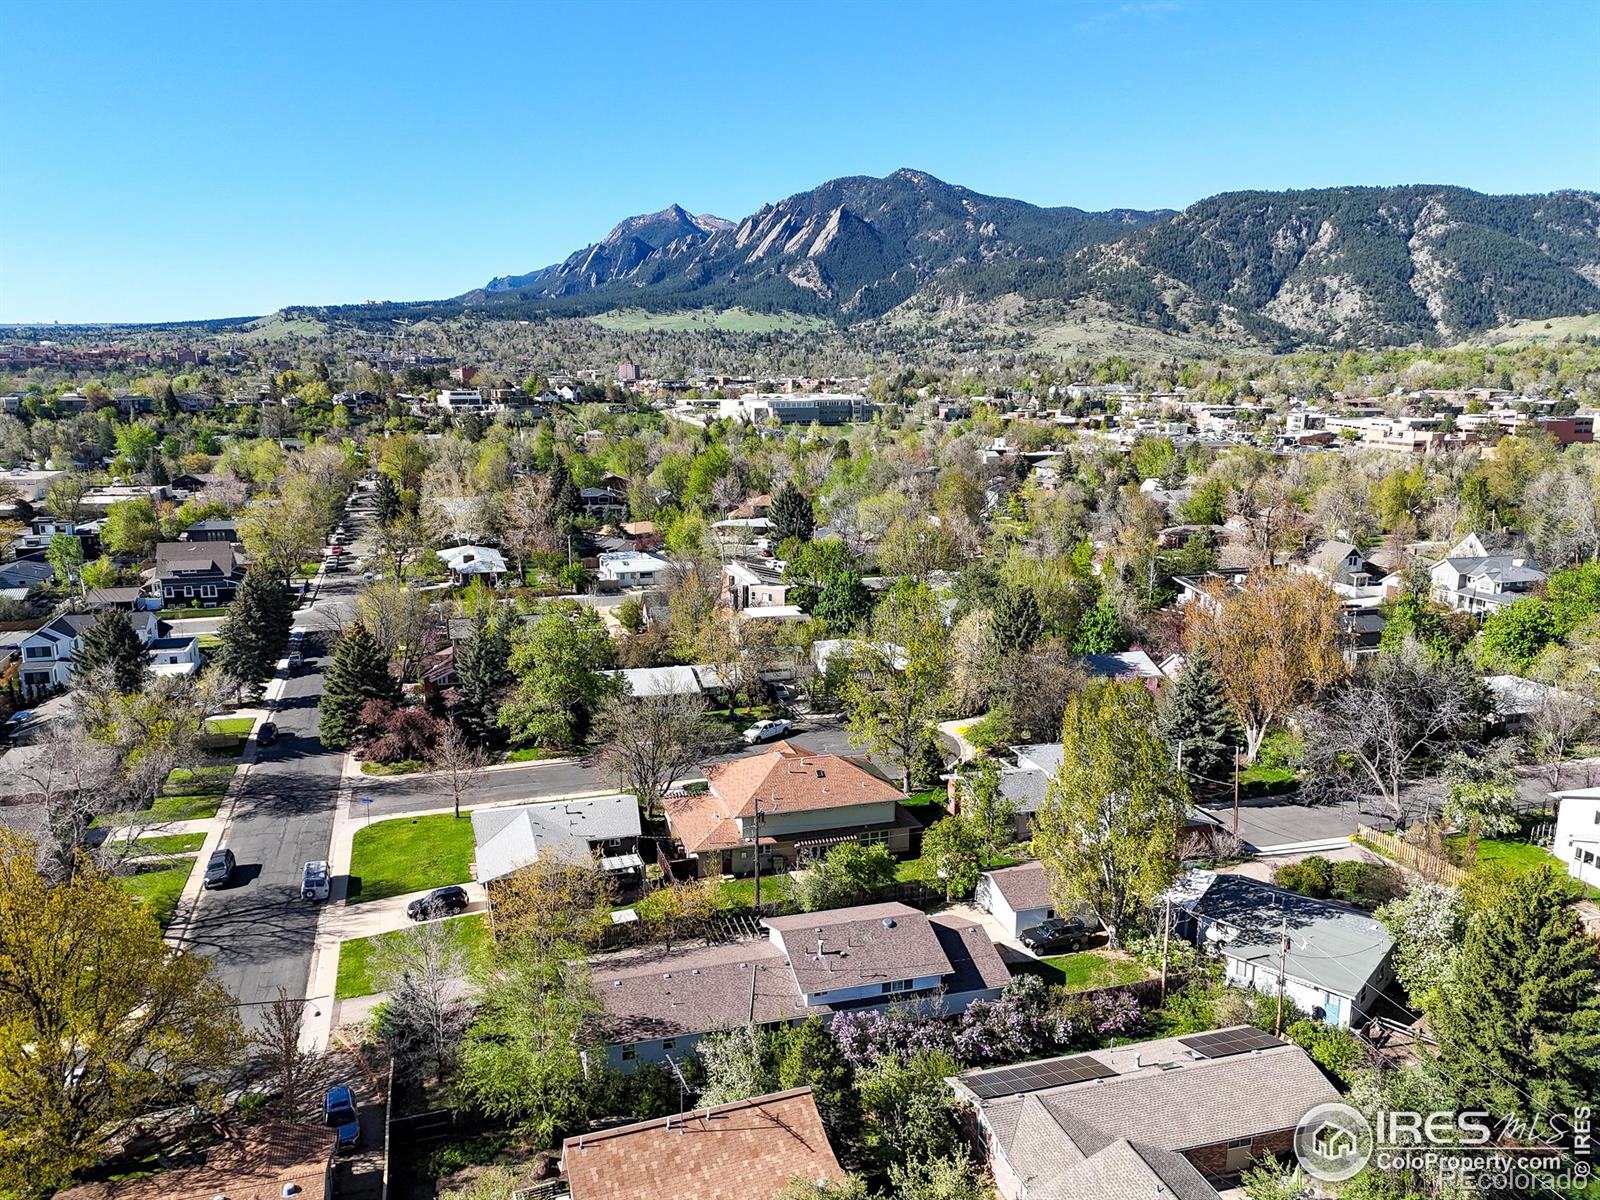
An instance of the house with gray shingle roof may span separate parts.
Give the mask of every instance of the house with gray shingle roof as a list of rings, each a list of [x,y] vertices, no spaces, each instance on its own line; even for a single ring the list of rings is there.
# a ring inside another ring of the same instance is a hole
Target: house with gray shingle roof
[[[1281,958],[1285,994],[1316,1019],[1346,1027],[1358,1024],[1370,1013],[1393,978],[1391,960],[1394,940],[1372,914],[1348,904],[1311,897],[1240,875],[1192,869],[1165,894],[1174,908],[1174,931],[1224,963],[1227,983],[1276,995]]]
[[[1244,1027],[1236,1030],[1249,1036],[1234,1053],[1221,1051],[1194,1037],[1161,1038],[1054,1060],[964,1072],[948,1081],[959,1097],[970,1105],[997,1191],[1004,1200],[1116,1200],[1170,1195],[1181,1200],[1212,1200],[1217,1194],[1207,1179],[1240,1172],[1253,1159],[1272,1153],[1282,1160],[1291,1154],[1294,1130],[1303,1115],[1317,1105],[1338,1100],[1338,1092],[1303,1050]],[[1053,1082],[1074,1075],[1074,1082]]]
[[[638,803],[633,795],[620,794],[611,796],[569,799],[474,810],[471,815],[474,834],[478,881],[486,884],[546,858],[578,865],[592,865],[597,857],[617,859],[631,857],[628,867],[643,867],[634,851],[641,831]]]

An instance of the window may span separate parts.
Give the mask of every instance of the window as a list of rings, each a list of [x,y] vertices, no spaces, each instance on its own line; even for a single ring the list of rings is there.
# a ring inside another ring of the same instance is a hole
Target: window
[[[53,657],[53,648],[49,646],[29,646],[26,650],[26,657],[34,659],[43,659]]]
[[[885,982],[882,986],[883,994],[891,994],[911,991],[913,987],[913,980],[908,979],[904,980],[894,980]]]
[[[678,1041],[674,1038],[663,1039],[662,1045],[664,1051],[669,1052],[676,1050]]]
[[[192,586],[184,586],[183,591],[183,596],[186,598],[192,598],[194,594]]]
[[[863,832],[857,835],[858,844],[864,846],[881,845],[886,847],[889,835],[887,830],[872,830]]]
[[[217,589],[215,585],[203,585],[201,591],[202,597],[213,598],[217,595]]]
[[[631,1046],[623,1048],[621,1052],[621,1059],[624,1061],[633,1061],[636,1057],[636,1048]]]
[[[1247,1148],[1252,1145],[1252,1137],[1243,1137],[1245,1138],[1233,1139],[1227,1143],[1228,1149]]]

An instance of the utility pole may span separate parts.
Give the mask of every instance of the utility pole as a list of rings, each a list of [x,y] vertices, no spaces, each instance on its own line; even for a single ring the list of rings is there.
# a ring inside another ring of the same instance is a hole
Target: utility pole
[[[1239,835],[1240,803],[1240,758],[1239,749],[1236,745],[1234,754],[1233,785],[1232,836],[1237,839]]]
[[[1282,919],[1280,935],[1280,953],[1279,957],[1277,999],[1275,1026],[1275,1036],[1282,1036],[1283,1000],[1286,987],[1286,956],[1289,945],[1286,917]]]
[[[755,871],[754,880],[754,906],[758,913],[761,904],[760,877],[760,834],[762,813],[760,807],[759,796],[754,798],[753,826]],[[776,810],[776,799],[775,794],[769,797],[772,810]]]
[[[1164,896],[1164,919],[1162,949],[1162,963],[1160,993],[1162,1002],[1164,1002],[1166,995],[1168,968],[1168,952],[1171,924],[1171,903],[1170,896]]]

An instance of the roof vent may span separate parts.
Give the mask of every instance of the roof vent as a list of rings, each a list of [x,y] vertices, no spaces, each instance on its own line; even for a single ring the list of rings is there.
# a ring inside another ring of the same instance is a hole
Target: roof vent
[[[298,1184],[290,1182],[285,1184],[282,1189],[282,1196],[287,1197],[299,1194],[302,1190]]]
[[[825,771],[819,768],[815,772],[816,777],[820,779],[821,778],[826,778]]]
[[[701,973],[699,968],[694,968],[691,970],[691,974],[697,976]]]
[[[663,980],[669,980],[673,977],[670,972],[662,974]]]
[[[620,988],[622,985],[622,979],[618,979],[613,982],[613,986]]]
[[[896,921],[892,918],[883,918],[881,922],[882,926],[887,929],[892,929],[896,927]]]

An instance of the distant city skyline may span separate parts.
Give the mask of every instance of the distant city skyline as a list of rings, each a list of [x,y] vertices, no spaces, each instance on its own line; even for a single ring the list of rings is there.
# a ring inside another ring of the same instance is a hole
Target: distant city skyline
[[[1599,188],[1600,6],[1587,2],[1350,4],[1103,2],[976,9],[952,4],[809,5],[779,10],[751,4],[335,4],[275,7],[192,3],[51,5],[7,0],[11,70],[0,147],[11,173],[0,199],[0,322],[147,322],[264,314],[286,305],[440,298],[557,261],[629,216],[674,204],[732,219],[837,176],[916,168],[977,191],[1049,206],[1180,208],[1222,191],[1416,183],[1454,184],[1493,193]]]

